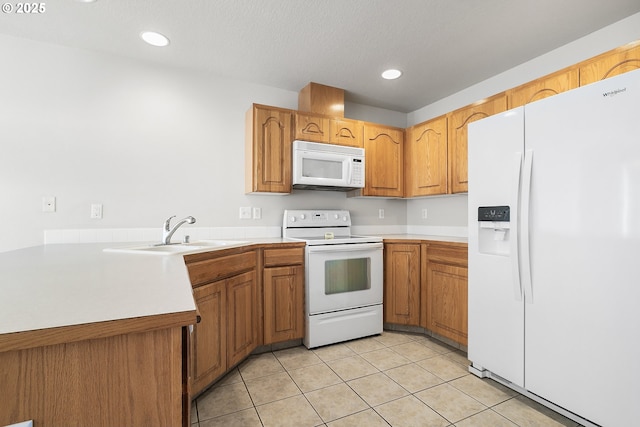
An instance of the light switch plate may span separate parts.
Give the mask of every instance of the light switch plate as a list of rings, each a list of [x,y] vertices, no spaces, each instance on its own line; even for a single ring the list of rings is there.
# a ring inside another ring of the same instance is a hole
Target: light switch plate
[[[102,219],[103,215],[103,205],[101,204],[92,204],[91,207],[91,213],[90,218],[93,219]]]

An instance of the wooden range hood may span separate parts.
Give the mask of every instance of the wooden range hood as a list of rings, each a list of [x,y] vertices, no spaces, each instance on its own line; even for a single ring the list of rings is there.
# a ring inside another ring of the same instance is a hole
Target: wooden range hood
[[[325,115],[344,118],[344,90],[311,82],[300,90],[298,101],[298,111]]]

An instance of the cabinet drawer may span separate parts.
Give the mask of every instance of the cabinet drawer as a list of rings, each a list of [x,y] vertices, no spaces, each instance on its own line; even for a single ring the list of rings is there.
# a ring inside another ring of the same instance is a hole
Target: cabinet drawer
[[[467,248],[457,246],[439,245],[428,245],[427,254],[427,258],[428,262],[435,262],[445,264],[467,267],[468,259],[468,252]]]
[[[187,265],[192,286],[194,287],[236,274],[256,267],[256,257],[254,251],[244,253],[225,256],[217,258],[194,262]]]
[[[291,248],[269,249],[264,249],[264,266],[268,267],[284,265],[294,265],[303,264],[304,260],[304,250],[303,246],[298,248]]]

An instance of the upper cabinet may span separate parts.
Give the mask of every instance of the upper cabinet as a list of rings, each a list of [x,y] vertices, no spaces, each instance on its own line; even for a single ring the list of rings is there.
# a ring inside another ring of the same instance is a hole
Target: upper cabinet
[[[467,144],[467,125],[474,121],[591,83],[640,68],[640,41],[636,41],[535,80],[404,130],[396,128],[344,118],[344,90],[309,82],[299,93],[298,111],[255,105],[247,112],[246,139],[246,192],[291,193],[291,144],[293,139],[365,148],[366,188],[351,193],[360,196],[391,197],[415,197],[453,193],[464,193],[468,191]]]
[[[293,112],[289,110],[254,104],[246,115],[245,152],[245,189],[247,193],[258,192],[291,193],[291,148],[293,137]]]
[[[350,146],[359,148],[363,148],[363,122],[355,120],[336,118],[332,118],[330,121],[330,125],[329,142],[338,145]]]
[[[526,104],[532,102],[570,90],[578,87],[579,81],[579,73],[577,68],[569,68],[538,79],[507,91],[509,109],[518,107]]]
[[[580,82],[580,86],[592,83],[640,68],[640,42],[636,42],[602,54],[579,64]]]
[[[486,117],[502,112],[506,111],[507,107],[507,97],[505,93],[501,93],[474,104],[459,109],[447,114],[448,126],[448,157],[450,193],[460,193],[468,191],[467,144],[467,128],[468,124]]]
[[[298,111],[323,115],[334,117],[344,117],[344,90],[337,88],[316,83],[310,82],[308,85],[301,89],[298,95]]]
[[[348,146],[363,148],[363,123],[360,121],[341,118],[337,118],[309,113],[297,112],[295,115],[295,139],[299,140]]]
[[[311,114],[297,112],[295,115],[295,139],[299,140],[323,143],[328,143],[330,134],[329,129],[329,125],[330,119],[327,117]]]
[[[365,167],[365,188],[362,195],[367,196],[398,197],[403,197],[403,183],[404,179],[403,168],[403,151],[404,133],[402,129],[366,123],[364,129]]]
[[[405,145],[405,197],[411,197],[443,194],[447,193],[447,119],[445,115],[407,129]]]

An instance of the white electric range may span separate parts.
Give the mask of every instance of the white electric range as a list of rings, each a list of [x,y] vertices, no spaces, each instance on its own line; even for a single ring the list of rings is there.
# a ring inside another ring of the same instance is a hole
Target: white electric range
[[[382,237],[351,235],[351,217],[348,210],[285,210],[283,220],[283,237],[287,239],[306,242],[305,301],[306,331],[304,341],[306,347],[310,348],[382,333],[383,324],[383,246]]]

